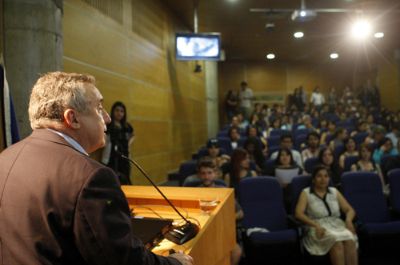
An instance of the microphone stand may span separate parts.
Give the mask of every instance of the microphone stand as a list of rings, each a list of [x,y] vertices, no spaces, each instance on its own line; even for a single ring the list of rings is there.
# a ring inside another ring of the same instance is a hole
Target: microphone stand
[[[172,203],[157,186],[143,169],[137,162],[122,154],[118,152],[121,157],[126,160],[133,164],[143,175],[162,196],[167,202],[174,210],[185,222],[185,224],[178,226],[174,226],[172,230],[168,232],[165,236],[167,239],[179,245],[183,244],[191,239],[196,236],[199,231],[199,227],[195,224],[191,222],[180,213]]]

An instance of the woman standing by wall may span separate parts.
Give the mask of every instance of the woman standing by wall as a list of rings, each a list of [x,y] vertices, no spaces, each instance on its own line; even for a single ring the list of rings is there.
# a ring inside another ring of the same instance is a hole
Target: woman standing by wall
[[[132,126],[126,121],[126,107],[122,102],[118,101],[113,104],[111,111],[111,123],[107,125],[107,140],[106,145],[103,151],[102,162],[112,169],[118,174],[120,181],[121,185],[131,184],[130,177],[130,165],[128,160],[121,158],[121,154],[125,156],[129,157],[129,146],[133,143],[134,139],[134,130]]]

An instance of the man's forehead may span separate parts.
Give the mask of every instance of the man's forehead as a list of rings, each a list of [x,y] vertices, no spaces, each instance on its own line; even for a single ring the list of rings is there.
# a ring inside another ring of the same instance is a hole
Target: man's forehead
[[[86,91],[85,89],[86,94],[90,99],[95,101],[96,102],[101,102],[103,101],[103,97],[101,93],[100,92],[97,87],[91,84],[87,84],[86,87]]]

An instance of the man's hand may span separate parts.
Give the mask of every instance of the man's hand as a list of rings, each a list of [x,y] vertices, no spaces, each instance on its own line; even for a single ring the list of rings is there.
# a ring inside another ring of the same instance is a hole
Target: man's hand
[[[169,255],[169,257],[172,257],[176,259],[183,265],[193,265],[193,258],[190,256],[185,254],[181,251],[177,251],[179,252]]]

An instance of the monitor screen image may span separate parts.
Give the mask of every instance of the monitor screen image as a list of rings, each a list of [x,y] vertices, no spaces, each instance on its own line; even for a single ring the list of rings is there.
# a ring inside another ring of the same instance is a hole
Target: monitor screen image
[[[204,33],[200,34],[188,33],[176,33],[176,58],[179,60],[220,60],[220,34],[214,33]]]

